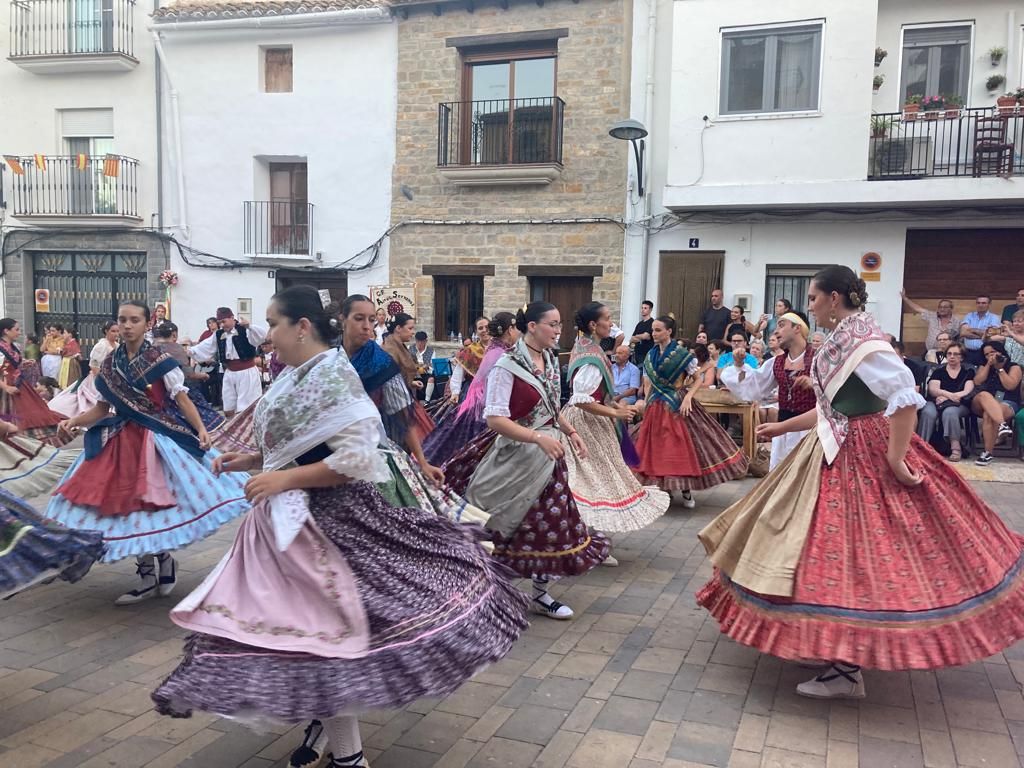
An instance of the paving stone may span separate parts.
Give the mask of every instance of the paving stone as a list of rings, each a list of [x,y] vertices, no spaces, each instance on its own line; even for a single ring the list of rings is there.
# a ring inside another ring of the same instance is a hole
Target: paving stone
[[[923,768],[924,764],[920,745],[901,742],[888,741],[862,736],[858,745],[861,764],[873,768]]]
[[[619,768],[632,760],[642,740],[641,737],[595,729],[590,731],[573,753],[566,764],[570,768]]]
[[[667,755],[671,758],[711,766],[724,768],[729,764],[734,736],[732,729],[704,723],[683,721],[678,727]]]
[[[477,720],[473,718],[444,712],[432,711],[396,740],[396,745],[437,754],[442,754],[448,751]]]
[[[602,730],[630,734],[642,737],[646,734],[652,722],[659,707],[659,703],[614,695],[607,700],[594,722],[593,727]]]
[[[972,768],[989,768],[993,766],[1016,767],[1019,763],[1016,752],[1008,736],[959,728],[954,725],[950,730],[957,760],[960,765]]]
[[[542,750],[541,746],[499,738],[493,738],[473,757],[466,768],[494,768],[498,766],[505,768],[527,768],[533,764]]]
[[[627,672],[615,690],[616,695],[624,696],[658,702],[662,700],[675,675],[634,670]]]
[[[509,717],[497,731],[497,736],[508,739],[536,744],[543,746],[547,745],[556,732],[562,728],[569,714],[562,710],[536,706],[527,704],[518,708],[514,714]]]
[[[687,708],[685,720],[692,722],[696,722],[722,726],[734,729],[738,726],[743,712],[744,697],[699,690],[693,693],[690,703]]]

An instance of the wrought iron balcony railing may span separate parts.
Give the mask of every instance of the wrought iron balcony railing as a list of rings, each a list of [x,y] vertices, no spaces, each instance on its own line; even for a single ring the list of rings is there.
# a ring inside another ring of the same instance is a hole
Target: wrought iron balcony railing
[[[877,114],[873,116],[869,152],[868,179],[879,180],[975,176],[1007,176],[1024,174],[1024,107],[986,108],[952,109],[939,112]]]
[[[138,160],[118,155],[92,156],[45,156],[27,156],[16,158],[22,173],[12,173],[12,197],[14,217],[108,217],[139,218],[138,205]]]
[[[438,165],[442,167],[463,166],[496,166],[562,163],[564,101],[558,97],[443,103],[439,105],[438,124]]]
[[[10,0],[10,58],[15,61],[27,57],[98,56],[117,54],[134,59],[134,0]]]
[[[243,203],[244,231],[244,254],[258,256],[307,256],[312,253],[311,229],[313,218],[313,205],[305,202],[247,201]]]

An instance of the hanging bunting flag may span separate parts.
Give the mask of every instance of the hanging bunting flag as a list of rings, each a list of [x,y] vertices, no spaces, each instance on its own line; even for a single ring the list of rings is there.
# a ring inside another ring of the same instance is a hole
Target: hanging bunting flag
[[[34,154],[34,160],[36,168],[41,171],[46,171],[47,165],[46,156],[42,154]]]
[[[117,177],[119,174],[120,157],[112,154],[107,154],[104,160],[103,171],[103,175],[109,177]]]
[[[83,171],[87,169],[88,165],[88,156],[83,153],[78,153],[76,157],[76,167],[79,171]]]
[[[24,169],[18,157],[14,156],[4,156],[4,159],[15,175],[24,175]]]

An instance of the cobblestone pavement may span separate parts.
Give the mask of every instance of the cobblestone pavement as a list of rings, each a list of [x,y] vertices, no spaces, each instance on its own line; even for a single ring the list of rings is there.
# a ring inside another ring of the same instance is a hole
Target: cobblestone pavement
[[[793,686],[814,673],[753,652],[721,637],[714,622],[695,606],[694,591],[711,573],[695,531],[751,485],[749,480],[700,495],[696,512],[675,509],[648,530],[615,538],[620,568],[600,568],[583,578],[562,582],[555,590],[578,611],[574,622],[558,622],[538,617],[508,657],[446,699],[420,701],[402,711],[375,712],[365,716],[363,736],[373,768],[562,768],[693,768],[706,765],[745,768],[1017,767],[1024,750],[1024,644],[979,664],[937,672],[867,674],[868,698],[861,702],[818,702],[796,697]],[[167,620],[170,599],[117,609],[111,602],[133,578],[132,564],[97,567],[82,584],[51,584],[0,604],[0,768],[220,768],[282,767],[302,728],[261,733],[204,714],[175,721],[152,712],[148,693],[177,663],[184,634]],[[233,535],[233,526],[182,553],[178,598],[197,584],[222,555]],[[1016,530],[1024,530],[1020,484],[982,483],[979,490]]]

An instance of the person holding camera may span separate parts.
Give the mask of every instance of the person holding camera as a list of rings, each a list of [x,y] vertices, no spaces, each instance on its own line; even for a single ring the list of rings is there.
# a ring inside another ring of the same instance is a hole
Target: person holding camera
[[[974,463],[981,466],[989,465],[994,458],[992,452],[998,439],[1012,435],[1012,429],[1008,423],[1015,415],[1019,407],[1019,393],[1022,377],[1022,368],[1008,359],[1003,343],[989,340],[984,342],[981,349],[985,362],[978,368],[974,378],[976,393],[971,404],[972,412],[982,419],[984,450]]]

